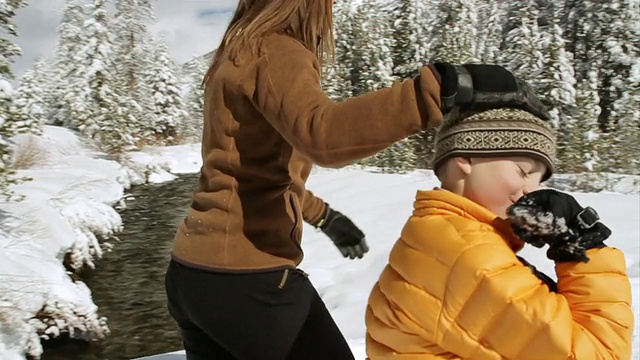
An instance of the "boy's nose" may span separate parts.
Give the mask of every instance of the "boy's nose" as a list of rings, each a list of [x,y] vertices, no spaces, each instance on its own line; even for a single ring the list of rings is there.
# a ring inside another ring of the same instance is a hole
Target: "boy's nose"
[[[522,196],[526,195],[529,193],[539,189],[541,187],[538,185],[532,185],[530,186],[525,186],[522,191]]]

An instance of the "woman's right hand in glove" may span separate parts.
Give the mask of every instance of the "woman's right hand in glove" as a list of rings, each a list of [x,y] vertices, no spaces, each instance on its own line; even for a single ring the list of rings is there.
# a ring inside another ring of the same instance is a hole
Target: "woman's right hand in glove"
[[[431,72],[440,80],[441,94],[441,110],[444,116],[455,117],[462,114],[474,113],[496,108],[517,108],[531,113],[544,120],[550,119],[548,111],[527,83],[516,77],[507,69],[499,65],[475,64],[454,65],[446,62],[441,62],[428,65]]]

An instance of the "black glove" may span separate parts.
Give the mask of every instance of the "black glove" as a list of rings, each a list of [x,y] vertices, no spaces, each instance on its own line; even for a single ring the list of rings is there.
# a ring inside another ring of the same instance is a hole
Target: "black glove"
[[[432,72],[436,72],[440,80],[441,90],[441,110],[444,115],[455,116],[462,114],[466,115],[496,108],[516,108],[524,110],[544,120],[549,120],[550,116],[546,108],[537,97],[527,83],[516,77],[506,69],[498,65],[475,64],[455,65],[444,62],[428,65]]]
[[[597,213],[591,207],[583,208],[571,195],[550,189],[545,189],[533,192],[521,197],[518,201],[508,208],[507,212],[514,231],[522,240],[539,248],[548,243],[547,257],[552,260],[558,262],[579,261],[588,262],[589,258],[585,255],[586,250],[605,246],[604,242],[611,234],[611,230],[599,221]]]
[[[364,234],[349,218],[327,206],[326,214],[322,220],[316,226],[329,237],[340,251],[344,257],[348,257],[351,259],[362,258],[369,249],[366,243]]]

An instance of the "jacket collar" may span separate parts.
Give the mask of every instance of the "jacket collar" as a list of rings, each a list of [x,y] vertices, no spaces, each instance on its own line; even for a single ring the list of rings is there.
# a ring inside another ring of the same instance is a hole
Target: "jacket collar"
[[[488,225],[495,229],[505,240],[513,251],[517,252],[523,248],[524,242],[515,235],[508,220],[501,218],[491,211],[467,198],[449,191],[438,188],[428,191],[418,191],[414,205],[414,210],[413,214],[417,216],[434,215],[455,215],[474,220]]]

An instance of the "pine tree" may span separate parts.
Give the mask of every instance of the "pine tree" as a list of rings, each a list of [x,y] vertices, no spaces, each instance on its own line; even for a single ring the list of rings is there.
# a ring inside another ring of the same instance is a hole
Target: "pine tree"
[[[46,122],[47,118],[46,104],[44,99],[48,92],[48,84],[44,82],[47,71],[47,67],[46,60],[41,58],[35,62],[33,68],[25,72],[20,80],[20,84],[17,90],[13,105],[14,121],[14,126],[19,133],[41,133],[42,127]]]
[[[134,106],[131,109],[131,115],[134,119],[132,125],[136,130],[136,141],[147,142],[155,142],[157,138],[157,134],[154,127],[156,106],[154,97],[153,96],[154,90],[153,90],[155,79],[151,79],[151,82],[146,78],[155,65],[156,58],[155,41],[149,33],[138,45],[140,52],[146,54],[144,57],[140,57],[141,61],[139,79],[136,84],[136,93],[132,95],[128,90],[127,86],[123,85],[123,79],[119,75],[116,81],[125,92]]]
[[[5,0],[0,3],[0,27],[4,32],[6,34],[16,37],[18,36],[17,30],[13,22],[13,18],[17,9],[26,6],[26,1],[22,0]],[[2,37],[4,38],[0,38],[0,73],[2,76],[2,80],[13,78],[11,67],[12,58],[21,55],[21,50],[18,45],[14,44],[12,40]]]
[[[394,44],[389,20],[380,9],[376,0],[364,0],[356,10],[354,21],[354,47],[352,52],[354,69],[358,75],[357,79],[351,78],[355,90],[353,95],[364,93],[391,86],[394,80],[393,69],[392,51]]]
[[[478,12],[477,31],[478,35],[475,58],[480,60],[480,62],[492,64],[497,62],[500,54],[500,45],[502,41],[503,22],[506,16],[504,6],[504,2],[493,0],[488,0],[477,4]]]
[[[621,11],[629,10],[627,14],[621,14],[622,18],[616,26],[620,26],[620,42],[618,46],[612,45],[608,49],[622,70],[622,74],[618,74],[618,81],[613,83],[619,90],[619,97],[613,102],[613,120],[618,125],[621,146],[616,158],[619,159],[620,171],[636,175],[640,174],[640,126],[640,1],[626,0],[622,6]]]
[[[128,93],[136,100],[139,93],[137,88],[139,80],[141,76],[143,65],[149,55],[143,51],[143,43],[149,39],[149,32],[146,23],[154,19],[153,10],[150,0],[116,0],[115,27],[115,44],[117,44],[115,54],[117,68],[123,85]]]
[[[597,120],[600,112],[598,92],[598,77],[597,72],[593,71],[588,73],[586,78],[579,83],[577,87],[576,100],[576,105],[569,116],[570,121],[565,124],[565,131],[568,135],[566,138],[566,149],[561,154],[560,159],[561,171],[572,173],[582,172],[586,170],[592,172],[597,172],[602,171],[605,165],[603,162],[603,148],[602,137],[598,128]]]
[[[597,4],[602,12],[600,26],[600,36],[593,41],[599,41],[600,52],[603,59],[600,83],[600,89],[601,107],[603,111],[600,116],[599,121],[603,130],[608,131],[619,123],[625,120],[620,117],[630,112],[625,109],[626,105],[617,103],[617,99],[626,98],[630,87],[629,81],[633,61],[640,56],[640,32],[636,31],[640,18],[640,11],[637,4],[627,0],[615,0]]]
[[[151,91],[151,98],[154,104],[153,117],[151,120],[149,129],[170,143],[177,141],[177,129],[187,116],[182,99],[181,93],[175,73],[173,61],[169,57],[167,47],[165,41],[160,41],[156,46],[154,53],[154,65],[146,69],[145,80],[150,85]]]
[[[562,28],[553,21],[550,26],[551,33],[544,33],[540,43],[544,53],[544,61],[541,73],[537,82],[539,95],[543,101],[555,115],[554,121],[557,125],[561,116],[567,109],[575,105],[575,87],[576,81],[571,56],[565,51],[565,41],[562,35]]]
[[[124,101],[129,104],[124,114],[129,120],[130,127],[135,134],[135,141],[141,141],[151,135],[143,130],[153,108],[153,103],[150,99],[150,89],[142,80],[144,69],[148,68],[153,61],[153,56],[151,35],[147,26],[154,21],[153,8],[150,0],[115,0],[115,7],[116,11],[114,16],[115,28],[114,54],[116,73],[114,80],[121,95],[127,97]]]
[[[12,58],[21,54],[20,48],[9,38],[1,37],[0,40],[0,193],[8,199],[12,199],[14,194],[10,188],[10,186],[22,180],[15,177],[15,172],[8,167],[12,159],[12,150],[7,140],[15,134],[15,124],[12,123],[12,117],[15,118],[12,114],[12,110],[14,97],[14,91],[10,81],[13,77],[11,70],[11,64]],[[17,9],[26,6],[26,2],[19,0],[6,0],[0,2],[0,28],[6,34],[14,37],[18,36],[17,30],[13,22],[13,18]]]
[[[557,129],[558,157],[560,161],[560,167],[562,167],[562,161],[568,148],[567,140],[569,136],[571,117],[571,111],[575,104],[576,91],[575,86],[576,82],[572,62],[569,55],[565,49],[565,41],[562,35],[562,30],[554,13],[550,11],[546,17],[548,22],[547,31],[541,32],[539,45],[544,55],[544,63],[537,81],[537,93],[541,100],[548,107],[553,126]]]
[[[54,68],[54,60],[50,57],[38,57],[32,66],[31,71],[33,76],[34,90],[39,96],[42,102],[42,110],[43,112],[41,125],[53,123],[50,117],[53,111],[52,104],[55,104],[53,94],[60,81],[58,75],[57,69]]]
[[[475,0],[440,0],[438,6],[438,15],[434,24],[432,38],[429,46],[432,51],[431,61],[445,61],[458,64],[462,63],[477,62],[475,58],[476,52],[477,30],[477,12]]]
[[[640,55],[634,59],[629,61],[633,62],[629,78],[622,79],[623,83],[620,87],[626,91],[621,91],[621,95],[613,104],[612,116],[615,122],[614,152],[608,154],[610,159],[616,159],[612,166],[618,172],[636,175],[640,175],[640,64]],[[637,35],[640,36],[640,30]]]
[[[130,127],[130,117],[126,114],[129,107],[129,97],[124,97],[118,92],[114,78],[114,47],[109,31],[111,24],[106,8],[106,0],[94,0],[90,10],[90,14],[83,27],[83,32],[86,36],[86,42],[79,52],[80,68],[80,78],[86,81],[77,85],[83,88],[80,93],[84,98],[86,106],[84,112],[79,108],[78,128],[84,135],[99,140],[107,151],[118,153],[132,145],[134,140],[132,136],[133,131]]]
[[[399,78],[406,78],[416,76],[421,65],[425,65],[431,57],[429,46],[431,35],[432,24],[435,19],[435,13],[433,10],[436,6],[433,0],[401,0],[394,2],[395,6],[392,11],[392,17],[395,19],[393,24],[395,44],[394,52],[394,75]]]
[[[415,151],[415,146],[413,138],[407,138],[393,144],[386,149],[358,163],[365,166],[371,166],[379,168],[384,172],[389,173],[405,172],[416,168],[418,161]]]
[[[585,25],[590,21],[591,13],[588,8],[592,5],[590,0],[565,0],[560,17],[560,22],[566,42],[566,48],[576,62],[575,67],[577,80],[580,82],[587,77],[585,76],[591,69],[587,54],[588,52],[585,46],[589,44],[586,40],[588,34],[588,30]]]
[[[350,5],[348,2],[337,2],[333,8],[334,18],[335,56],[333,61],[327,61],[323,63],[322,78],[322,86],[327,95],[334,100],[339,101],[352,96],[351,73],[353,68],[352,59],[352,50],[354,42],[352,21]]]
[[[534,0],[526,0],[519,2],[514,2],[510,3],[507,13],[507,25],[504,27],[509,29],[504,38],[503,43],[501,48],[500,63],[508,68],[521,78],[528,82],[535,88],[537,88],[537,82],[544,66],[544,57],[539,47],[541,36],[537,23],[538,11]]]
[[[195,57],[186,64],[186,68],[188,83],[188,91],[186,97],[186,108],[187,116],[180,129],[180,133],[186,138],[195,140],[201,137],[203,128],[204,106],[204,96],[202,84],[205,75],[208,69],[210,61],[200,57]]]
[[[618,121],[619,108],[614,110],[616,100],[624,97],[628,87],[627,81],[630,77],[633,59],[640,57],[640,40],[637,29],[640,18],[640,12],[638,2],[634,0],[623,0],[601,1],[586,0],[580,1],[572,0],[567,2],[563,12],[562,22],[567,34],[568,42],[567,48],[572,52],[576,66],[577,80],[582,80],[586,73],[595,69],[599,70],[599,92],[601,112],[599,116],[599,122],[601,129],[605,132],[613,132]]]
[[[85,42],[83,31],[83,26],[85,18],[84,0],[66,0],[62,18],[57,30],[59,35],[53,62],[53,69],[50,73],[51,77],[49,95],[44,99],[47,104],[49,123],[72,128],[76,127],[75,118],[77,114],[75,109],[79,108],[77,102],[82,99],[69,94],[69,92],[77,92],[76,86],[84,80],[80,77],[79,66],[77,62],[80,49]]]
[[[86,110],[82,117],[76,119],[78,131],[93,139],[98,133],[104,116],[103,110],[111,109],[115,106],[112,95],[113,75],[112,69],[113,57],[113,44],[108,31],[109,26],[105,0],[94,0],[88,10],[88,17],[84,22],[82,30],[85,35],[85,42],[78,52],[79,82],[78,86],[82,86],[86,97]]]

